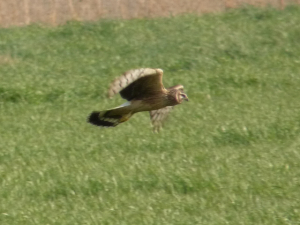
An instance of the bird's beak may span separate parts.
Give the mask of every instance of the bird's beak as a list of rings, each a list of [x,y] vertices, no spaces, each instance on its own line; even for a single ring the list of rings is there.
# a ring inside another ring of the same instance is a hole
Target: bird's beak
[[[189,99],[187,95],[186,94],[182,95],[184,96],[184,99],[185,101],[189,101]]]

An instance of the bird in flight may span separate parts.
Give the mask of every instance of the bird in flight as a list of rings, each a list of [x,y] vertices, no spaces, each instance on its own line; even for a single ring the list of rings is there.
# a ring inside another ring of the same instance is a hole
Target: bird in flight
[[[167,116],[174,106],[180,104],[185,100],[188,101],[188,96],[184,92],[182,85],[177,85],[166,89],[163,85],[162,81],[163,73],[163,69],[141,68],[127,71],[122,75],[114,80],[111,84],[107,95],[111,98],[118,93],[120,93],[121,97],[128,101],[118,107],[112,109],[101,111],[95,111],[90,114],[88,118],[88,122],[96,126],[109,127],[114,127],[126,121],[133,115],[138,112],[146,111],[150,111],[150,118],[155,132],[158,132]]]

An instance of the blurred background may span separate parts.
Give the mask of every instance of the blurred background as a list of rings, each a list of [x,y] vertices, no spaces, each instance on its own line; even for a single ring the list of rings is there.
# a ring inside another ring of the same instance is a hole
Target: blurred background
[[[134,0],[0,0],[0,225],[170,225],[300,225],[300,100],[300,1],[280,0],[257,1],[215,0]],[[162,131],[158,135],[152,132],[148,112],[137,113],[129,121],[111,129],[101,129],[86,122],[87,117],[92,111],[113,108],[125,102],[118,96],[108,100],[107,89],[114,78],[131,69],[145,67],[164,69],[163,83],[167,87],[182,83],[190,100],[176,107],[170,114]]]
[[[283,9],[286,5],[300,3],[300,0],[197,0],[199,1],[191,0],[109,0],[47,0],[9,0],[11,1],[1,0],[0,3],[0,26],[7,27],[13,25],[25,25],[31,23],[45,23],[53,25],[62,24],[69,20],[97,20],[101,18],[120,18],[124,19],[148,17],[157,17],[175,15],[186,13],[203,13],[224,11],[229,8],[233,8],[241,6],[250,5],[261,7],[266,6],[271,6]]]

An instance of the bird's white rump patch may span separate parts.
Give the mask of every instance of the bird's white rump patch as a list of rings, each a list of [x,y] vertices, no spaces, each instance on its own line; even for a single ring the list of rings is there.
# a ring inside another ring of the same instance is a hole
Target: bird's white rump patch
[[[128,101],[126,102],[119,106],[119,107],[123,107],[131,105],[131,103],[132,102]]]

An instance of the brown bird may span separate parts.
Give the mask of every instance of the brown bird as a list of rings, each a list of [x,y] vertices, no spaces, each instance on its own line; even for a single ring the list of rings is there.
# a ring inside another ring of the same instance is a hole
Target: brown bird
[[[185,100],[188,101],[188,97],[184,92],[182,85],[177,85],[166,89],[163,85],[162,80],[163,74],[163,70],[159,69],[142,68],[127,71],[122,75],[114,80],[111,84],[108,93],[108,95],[111,99],[115,94],[120,93],[121,97],[128,101],[118,107],[103,111],[93,111],[88,118],[88,122],[94,125],[106,127],[114,127],[126,121],[134,114],[138,112],[146,111],[150,111],[150,118],[155,132],[160,130],[162,123],[174,106],[181,103]]]

